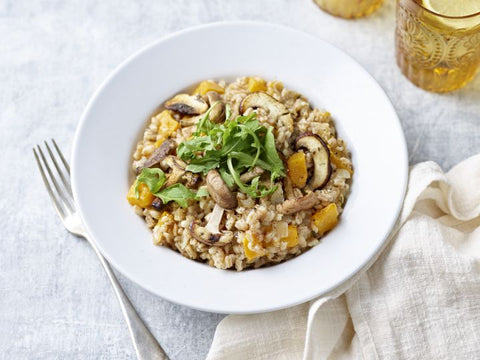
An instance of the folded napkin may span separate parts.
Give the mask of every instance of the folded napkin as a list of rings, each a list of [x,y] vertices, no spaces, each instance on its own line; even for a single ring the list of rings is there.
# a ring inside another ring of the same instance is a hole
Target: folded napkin
[[[219,324],[208,356],[208,360],[227,359],[460,359],[480,358],[480,154],[464,161],[445,174],[434,162],[422,163],[411,167],[408,190],[399,220],[382,252],[358,274],[344,285],[321,298],[292,308],[258,315],[229,315]]]

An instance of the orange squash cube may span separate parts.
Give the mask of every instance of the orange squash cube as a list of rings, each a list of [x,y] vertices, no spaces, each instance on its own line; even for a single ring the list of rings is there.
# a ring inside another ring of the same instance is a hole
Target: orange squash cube
[[[157,140],[155,143],[155,147],[158,147],[176,131],[180,126],[179,122],[174,119],[168,110],[163,110],[160,114],[156,115],[158,122],[158,133]]]
[[[332,151],[330,151],[330,159],[333,164],[338,168],[347,170],[350,174],[351,175],[353,175],[353,169],[349,166],[343,163],[337,155]]]
[[[299,188],[303,188],[306,184],[308,178],[308,174],[305,154],[302,152],[297,152],[290,156],[287,161],[287,165],[288,175],[293,185]]]
[[[258,77],[249,77],[247,81],[248,87],[248,91],[251,92],[266,91],[267,89],[266,81]]]
[[[312,217],[312,221],[316,228],[318,233],[322,235],[334,228],[338,222],[338,215],[339,215],[337,207],[335,203],[331,203],[325,207],[317,211],[316,211]]]
[[[135,181],[130,188],[127,194],[127,198],[128,202],[132,205],[136,205],[140,207],[145,208],[151,205],[155,197],[149,190],[148,186],[143,183],[139,183],[138,188],[138,199],[135,193],[135,188],[137,184],[137,181]]]
[[[287,247],[290,248],[295,247],[298,243],[298,234],[297,227],[294,225],[288,225],[288,233],[287,237],[282,238],[281,240],[287,242]]]
[[[205,80],[200,83],[194,91],[193,94],[195,95],[200,94],[198,95],[204,96],[206,93],[210,91],[214,91],[220,94],[224,94],[225,89],[218,84],[210,80]]]
[[[253,247],[258,248],[260,244],[259,243],[257,237],[253,234],[248,234],[244,237],[243,241],[243,245],[244,251],[248,261],[251,261],[259,257],[264,255],[265,253],[263,249],[254,250],[253,251],[249,245],[251,244]]]

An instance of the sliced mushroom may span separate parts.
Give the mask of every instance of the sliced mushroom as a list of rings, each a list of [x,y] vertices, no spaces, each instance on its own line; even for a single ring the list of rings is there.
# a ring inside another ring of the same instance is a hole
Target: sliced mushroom
[[[318,134],[305,133],[296,138],[296,148],[306,148],[311,154],[313,159],[314,167],[313,174],[307,186],[308,189],[314,190],[323,188],[329,181],[331,173],[330,153],[328,147]]]
[[[225,104],[222,100],[221,102],[219,94],[213,91],[209,91],[205,96],[207,102],[210,107],[216,104],[211,110],[209,114],[209,118],[212,122],[217,123],[225,121]],[[200,115],[188,116],[183,117],[180,121],[182,128],[188,127],[192,126],[193,129],[196,128],[192,125],[195,125],[205,116],[203,111]]]
[[[183,131],[183,129],[186,128],[191,127],[194,131],[195,127],[195,126],[200,120],[203,116],[204,115],[197,115],[195,116],[188,116],[183,117],[180,121],[180,124],[182,128],[182,133]]]
[[[186,169],[186,163],[182,160],[173,155],[169,155],[161,163],[162,167],[166,168],[167,167],[171,169],[171,171],[168,176],[164,187],[168,187],[179,182],[183,176],[186,172],[185,167]]]
[[[211,106],[216,102],[220,100],[220,96],[217,92],[213,91],[208,91],[205,95],[204,97],[209,105]]]
[[[182,130],[181,128],[182,134],[185,140],[191,139],[192,135],[196,129],[196,127],[192,125],[186,125],[184,128],[182,124]]]
[[[165,108],[171,110],[175,111],[182,114],[189,115],[196,115],[201,114],[207,111],[208,107],[207,103],[199,96],[194,96],[186,94],[179,94],[174,97],[165,103]]]
[[[309,192],[308,194],[298,199],[290,199],[285,201],[281,204],[277,206],[277,211],[283,214],[292,214],[297,212],[303,210],[309,209],[313,207],[318,203],[318,199],[313,192]]]
[[[172,139],[167,139],[156,149],[153,152],[147,160],[143,164],[142,166],[137,167],[136,172],[140,173],[143,168],[148,168],[153,167],[160,164],[160,162],[164,160],[168,155],[172,153],[175,148],[175,143]]]
[[[164,204],[163,205],[163,201],[160,198],[156,197],[153,201],[151,205],[151,206],[157,210],[161,210],[162,209]]]
[[[238,203],[235,195],[228,187],[217,170],[210,170],[206,177],[206,182],[208,191],[211,196],[216,203],[225,209],[235,209]]]
[[[207,99],[210,106],[210,107],[214,106],[213,107],[210,112],[209,117],[209,118],[212,122],[217,123],[224,122],[225,120],[225,104],[224,102],[220,100],[220,96],[217,92],[213,91],[209,91],[205,96]]]
[[[210,215],[208,223],[205,227],[199,225],[195,220],[190,223],[189,230],[192,236],[198,241],[208,245],[223,246],[229,243],[233,240],[233,231],[220,231],[219,227],[225,210],[220,206],[216,204],[211,214]]]
[[[164,171],[169,171],[167,175],[167,180],[163,187],[168,187],[177,183],[185,184],[186,187],[191,188],[196,188],[200,181],[200,176],[191,172],[186,171],[187,163],[175,156],[169,154],[165,159],[161,161],[160,166]]]
[[[185,186],[188,188],[195,188],[199,185],[200,181],[200,175],[187,171],[183,176],[182,178],[185,180]]]
[[[247,183],[254,179],[256,177],[262,175],[265,171],[263,168],[256,166],[252,169],[247,171],[240,176],[240,181],[244,183]]]
[[[293,120],[289,111],[286,106],[275,99],[271,96],[263,92],[256,92],[246,96],[242,101],[239,108],[240,113],[242,114],[249,108],[257,109],[258,108],[262,108],[267,114],[271,119],[271,121],[280,126],[285,126],[289,131],[293,131]]]
[[[198,241],[208,245],[223,246],[229,243],[233,240],[233,231],[223,231],[222,233],[214,234],[210,233],[206,228],[199,225],[194,221],[190,225],[190,232],[193,237]]]

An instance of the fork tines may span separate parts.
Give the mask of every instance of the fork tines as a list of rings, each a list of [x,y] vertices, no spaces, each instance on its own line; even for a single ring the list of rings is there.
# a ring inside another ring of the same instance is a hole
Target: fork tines
[[[58,213],[62,219],[75,211],[72,192],[70,182],[70,168],[66,160],[54,139],[51,139],[51,143],[55,149],[56,153],[55,155],[46,140],[44,143],[48,155],[47,157],[42,149],[38,144],[33,150],[41,175],[51,199]],[[48,156],[49,161],[46,160]]]

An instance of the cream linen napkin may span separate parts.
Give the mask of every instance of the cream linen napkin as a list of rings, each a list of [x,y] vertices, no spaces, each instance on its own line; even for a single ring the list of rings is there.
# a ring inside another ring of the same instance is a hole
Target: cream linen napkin
[[[480,154],[462,162],[445,174],[433,161],[417,164],[411,168],[408,188],[402,212],[390,239],[381,255],[341,287],[323,297],[292,308],[258,315],[229,315],[218,325],[208,359],[381,359],[480,359]]]

